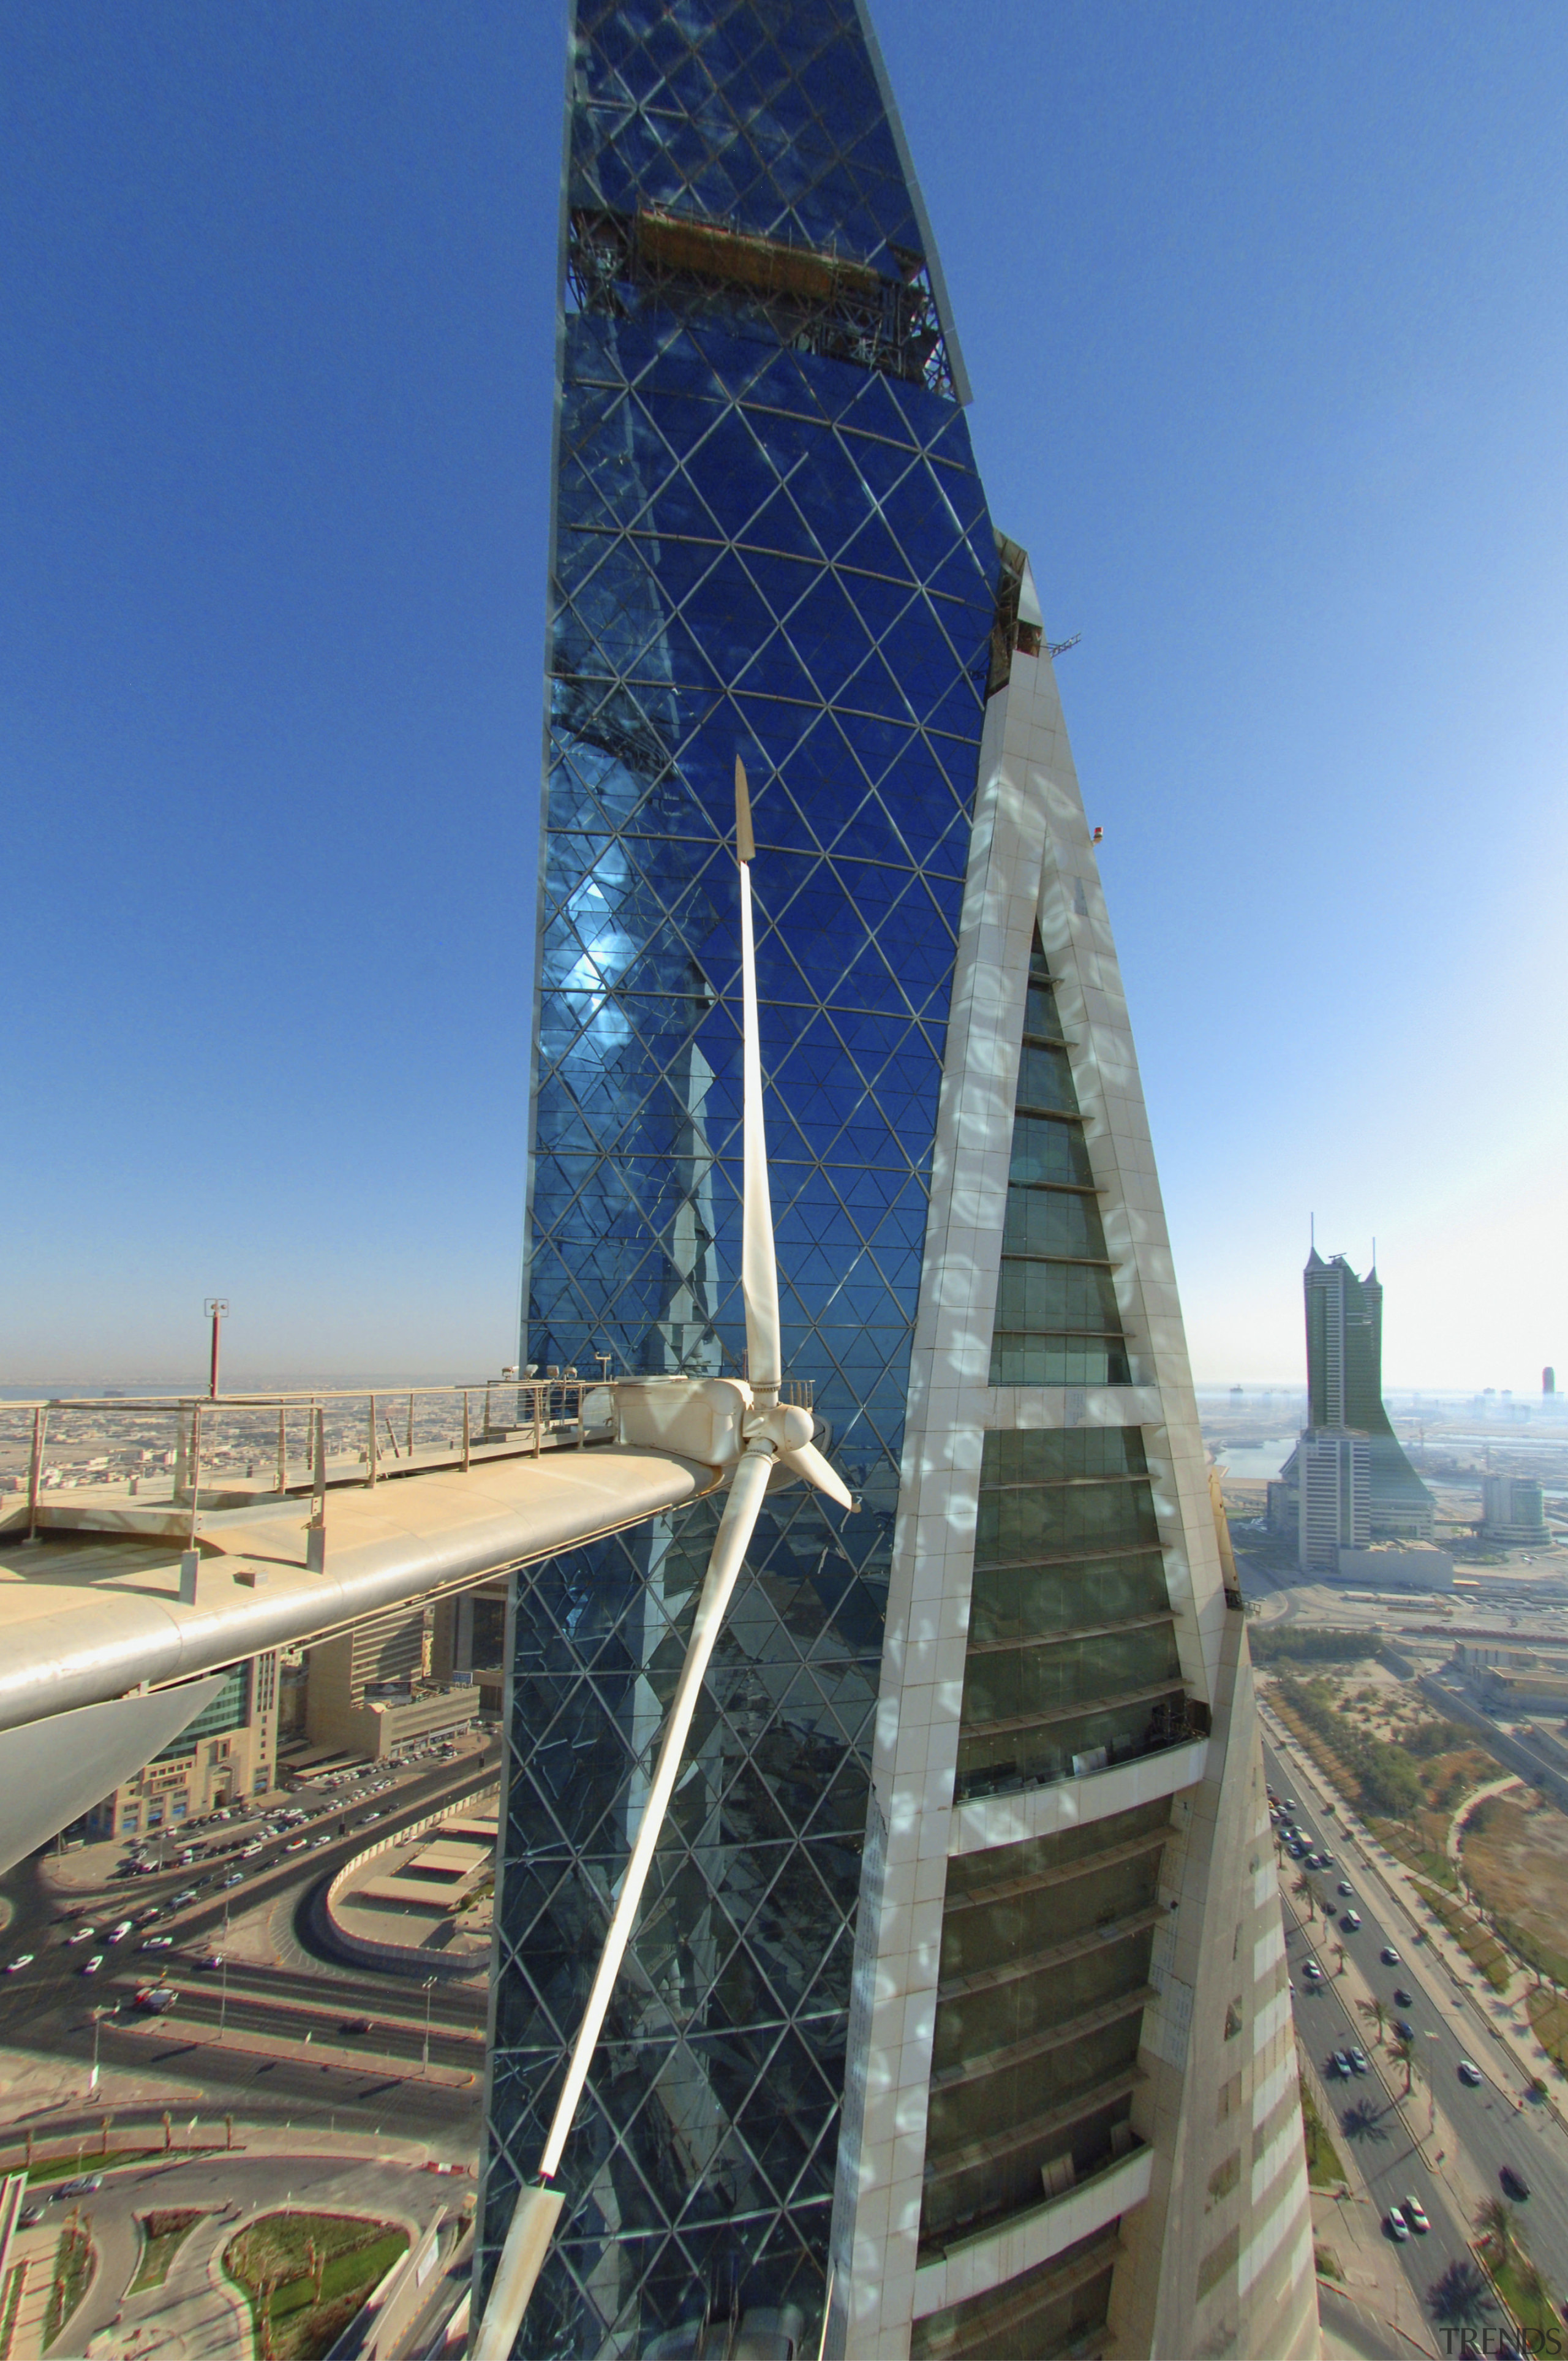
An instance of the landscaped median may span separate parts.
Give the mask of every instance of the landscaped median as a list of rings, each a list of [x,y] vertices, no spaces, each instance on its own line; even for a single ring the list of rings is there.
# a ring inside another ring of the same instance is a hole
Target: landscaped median
[[[223,2254],[224,2268],[249,2300],[259,2361],[320,2361],[409,2249],[408,2233],[397,2224],[361,2216],[280,2211],[251,2223],[230,2241]]]

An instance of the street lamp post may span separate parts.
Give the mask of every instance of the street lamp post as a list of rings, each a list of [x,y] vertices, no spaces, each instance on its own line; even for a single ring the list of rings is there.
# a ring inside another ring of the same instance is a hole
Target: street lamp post
[[[436,1978],[433,1975],[424,1980],[426,2004],[422,2068],[422,2078],[428,2079],[431,2019],[433,1994]]]
[[[116,2013],[118,2003],[108,2006],[95,2006],[92,2012],[93,2030],[93,2060],[88,2087],[89,2095],[95,2092],[99,2083],[101,2026],[103,2019]]]

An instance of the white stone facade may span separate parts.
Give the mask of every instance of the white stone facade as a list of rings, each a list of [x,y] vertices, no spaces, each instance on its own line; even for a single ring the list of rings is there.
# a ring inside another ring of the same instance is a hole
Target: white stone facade
[[[1242,1618],[1227,1602],[1160,1191],[1116,957],[1048,654],[1020,653],[988,707],[938,1121],[884,1649],[833,2239],[834,2279],[827,2351],[857,2361],[903,2361],[916,2321],[996,2288],[1118,2219],[1123,2223],[1107,2352],[1315,2354],[1317,2325],[1299,2117],[1275,1886]],[[918,2241],[948,1859],[1078,1827],[1166,1795],[1173,1800],[1151,1980],[1159,1996],[1146,2008],[1133,2121],[1141,2146],[1103,2172],[993,2231],[923,2256]],[[1212,1734],[1080,1777],[954,1806],[982,1442],[988,1429],[1100,1425],[1142,1429],[1184,1685]],[[1054,982],[1131,1358],[1130,1385],[992,1387],[989,1374],[1030,955],[1037,926]],[[1205,2186],[1236,2131],[1236,2181],[1217,2205]],[[1018,617],[1037,646],[1041,616],[1026,568]],[[1234,2105],[1216,2120],[1214,2094],[1240,2071]],[[1222,2334],[1234,2314],[1239,2345],[1190,2341]]]

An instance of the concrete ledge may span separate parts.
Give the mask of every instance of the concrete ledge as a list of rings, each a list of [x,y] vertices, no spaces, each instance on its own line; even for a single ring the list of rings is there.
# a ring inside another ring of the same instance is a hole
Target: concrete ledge
[[[916,2268],[913,2316],[917,2320],[1003,2286],[1108,2224],[1147,2198],[1152,2173],[1153,2148],[1143,2147],[1110,2165],[1084,2183],[991,2231],[983,2232],[948,2247],[941,2259]]]
[[[948,1856],[959,1856],[1059,1833],[1069,1828],[1089,1824],[1200,1784],[1207,1773],[1209,1741],[1200,1738],[1081,1776],[957,1806],[952,1813]]]

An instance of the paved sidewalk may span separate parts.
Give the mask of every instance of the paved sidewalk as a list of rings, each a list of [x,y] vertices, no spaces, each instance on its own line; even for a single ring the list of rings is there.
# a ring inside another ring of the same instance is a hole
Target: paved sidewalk
[[[378,2053],[359,2045],[348,2048],[330,2043],[226,2027],[221,2035],[217,2028],[166,2016],[130,2021],[120,2030],[166,2044],[176,2039],[182,2048],[221,2048],[226,2053],[241,2053],[371,2072],[391,2080],[454,2090],[473,2088],[479,2078],[474,2070],[433,2061],[426,2070],[418,2059]]]

